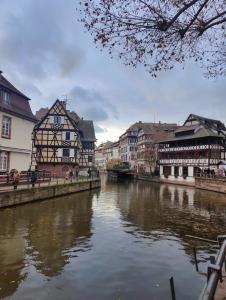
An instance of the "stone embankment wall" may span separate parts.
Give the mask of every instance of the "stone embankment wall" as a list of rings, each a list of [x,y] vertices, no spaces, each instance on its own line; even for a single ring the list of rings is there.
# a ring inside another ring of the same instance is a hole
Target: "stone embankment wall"
[[[195,181],[195,187],[198,188],[207,190],[220,192],[222,193],[226,193],[226,179],[210,178],[196,178]]]
[[[86,181],[69,183],[56,185],[47,186],[31,188],[27,189],[20,189],[12,191],[0,192],[0,208],[17,205],[35,201],[47,199],[74,193],[92,189],[99,188],[101,184],[100,179],[90,180]]]
[[[202,178],[196,177],[193,182],[187,181],[186,183],[186,180],[182,181],[175,181],[167,179],[162,179],[158,177],[154,177],[138,175],[133,178],[135,178],[141,180],[155,182],[162,183],[166,183],[180,185],[192,186],[196,188],[212,191],[224,193],[226,194],[226,178],[221,178],[223,179],[217,178]]]

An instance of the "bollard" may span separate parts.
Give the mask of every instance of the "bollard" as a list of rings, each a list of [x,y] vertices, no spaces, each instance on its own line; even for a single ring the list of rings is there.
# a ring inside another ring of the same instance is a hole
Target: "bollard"
[[[172,276],[170,279],[170,284],[171,292],[172,300],[176,300],[175,290],[174,285],[174,280]]]
[[[199,272],[198,264],[197,257],[196,249],[194,246],[193,250],[195,263],[196,271]]]

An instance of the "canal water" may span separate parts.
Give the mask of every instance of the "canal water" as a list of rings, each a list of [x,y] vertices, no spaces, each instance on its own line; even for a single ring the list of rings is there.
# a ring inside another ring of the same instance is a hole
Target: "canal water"
[[[213,245],[188,239],[187,234],[214,239],[219,234],[224,234],[226,230],[226,196],[217,193],[209,192],[178,186],[134,181],[122,182],[110,181],[103,176],[101,189],[72,195],[66,197],[0,210],[0,298],[7,299],[40,300],[44,299],[89,300],[156,300],[171,299],[169,277],[174,277],[177,300],[197,299],[206,279],[204,275],[210,254],[215,252]],[[196,272],[194,262],[193,247],[197,248],[200,273]]]

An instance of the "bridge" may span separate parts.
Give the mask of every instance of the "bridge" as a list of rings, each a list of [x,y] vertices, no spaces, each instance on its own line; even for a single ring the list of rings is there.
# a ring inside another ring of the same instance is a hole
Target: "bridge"
[[[111,178],[124,179],[133,178],[135,173],[136,172],[129,170],[131,169],[116,169],[110,168],[112,169],[107,169],[107,172],[108,176],[113,177]]]

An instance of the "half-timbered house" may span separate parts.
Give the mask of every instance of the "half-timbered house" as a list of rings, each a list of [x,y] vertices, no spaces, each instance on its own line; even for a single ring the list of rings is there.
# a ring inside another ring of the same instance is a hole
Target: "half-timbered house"
[[[50,109],[46,108],[42,108],[36,113],[36,117],[40,119],[34,128],[33,133],[33,141],[32,164],[37,166],[38,170],[48,170],[60,177],[65,176],[65,172],[69,170],[75,171],[77,168],[81,172],[85,172],[94,166],[95,132],[94,131],[93,121],[81,119],[77,114],[66,109],[66,103],[63,101],[57,100]]]
[[[160,168],[160,175],[163,180],[167,180],[186,183],[191,183],[195,181],[195,176],[204,170],[217,169],[220,162],[226,160],[226,128],[224,124],[218,120],[210,119],[192,114],[190,114],[185,123],[170,136],[159,143],[158,155]]]

